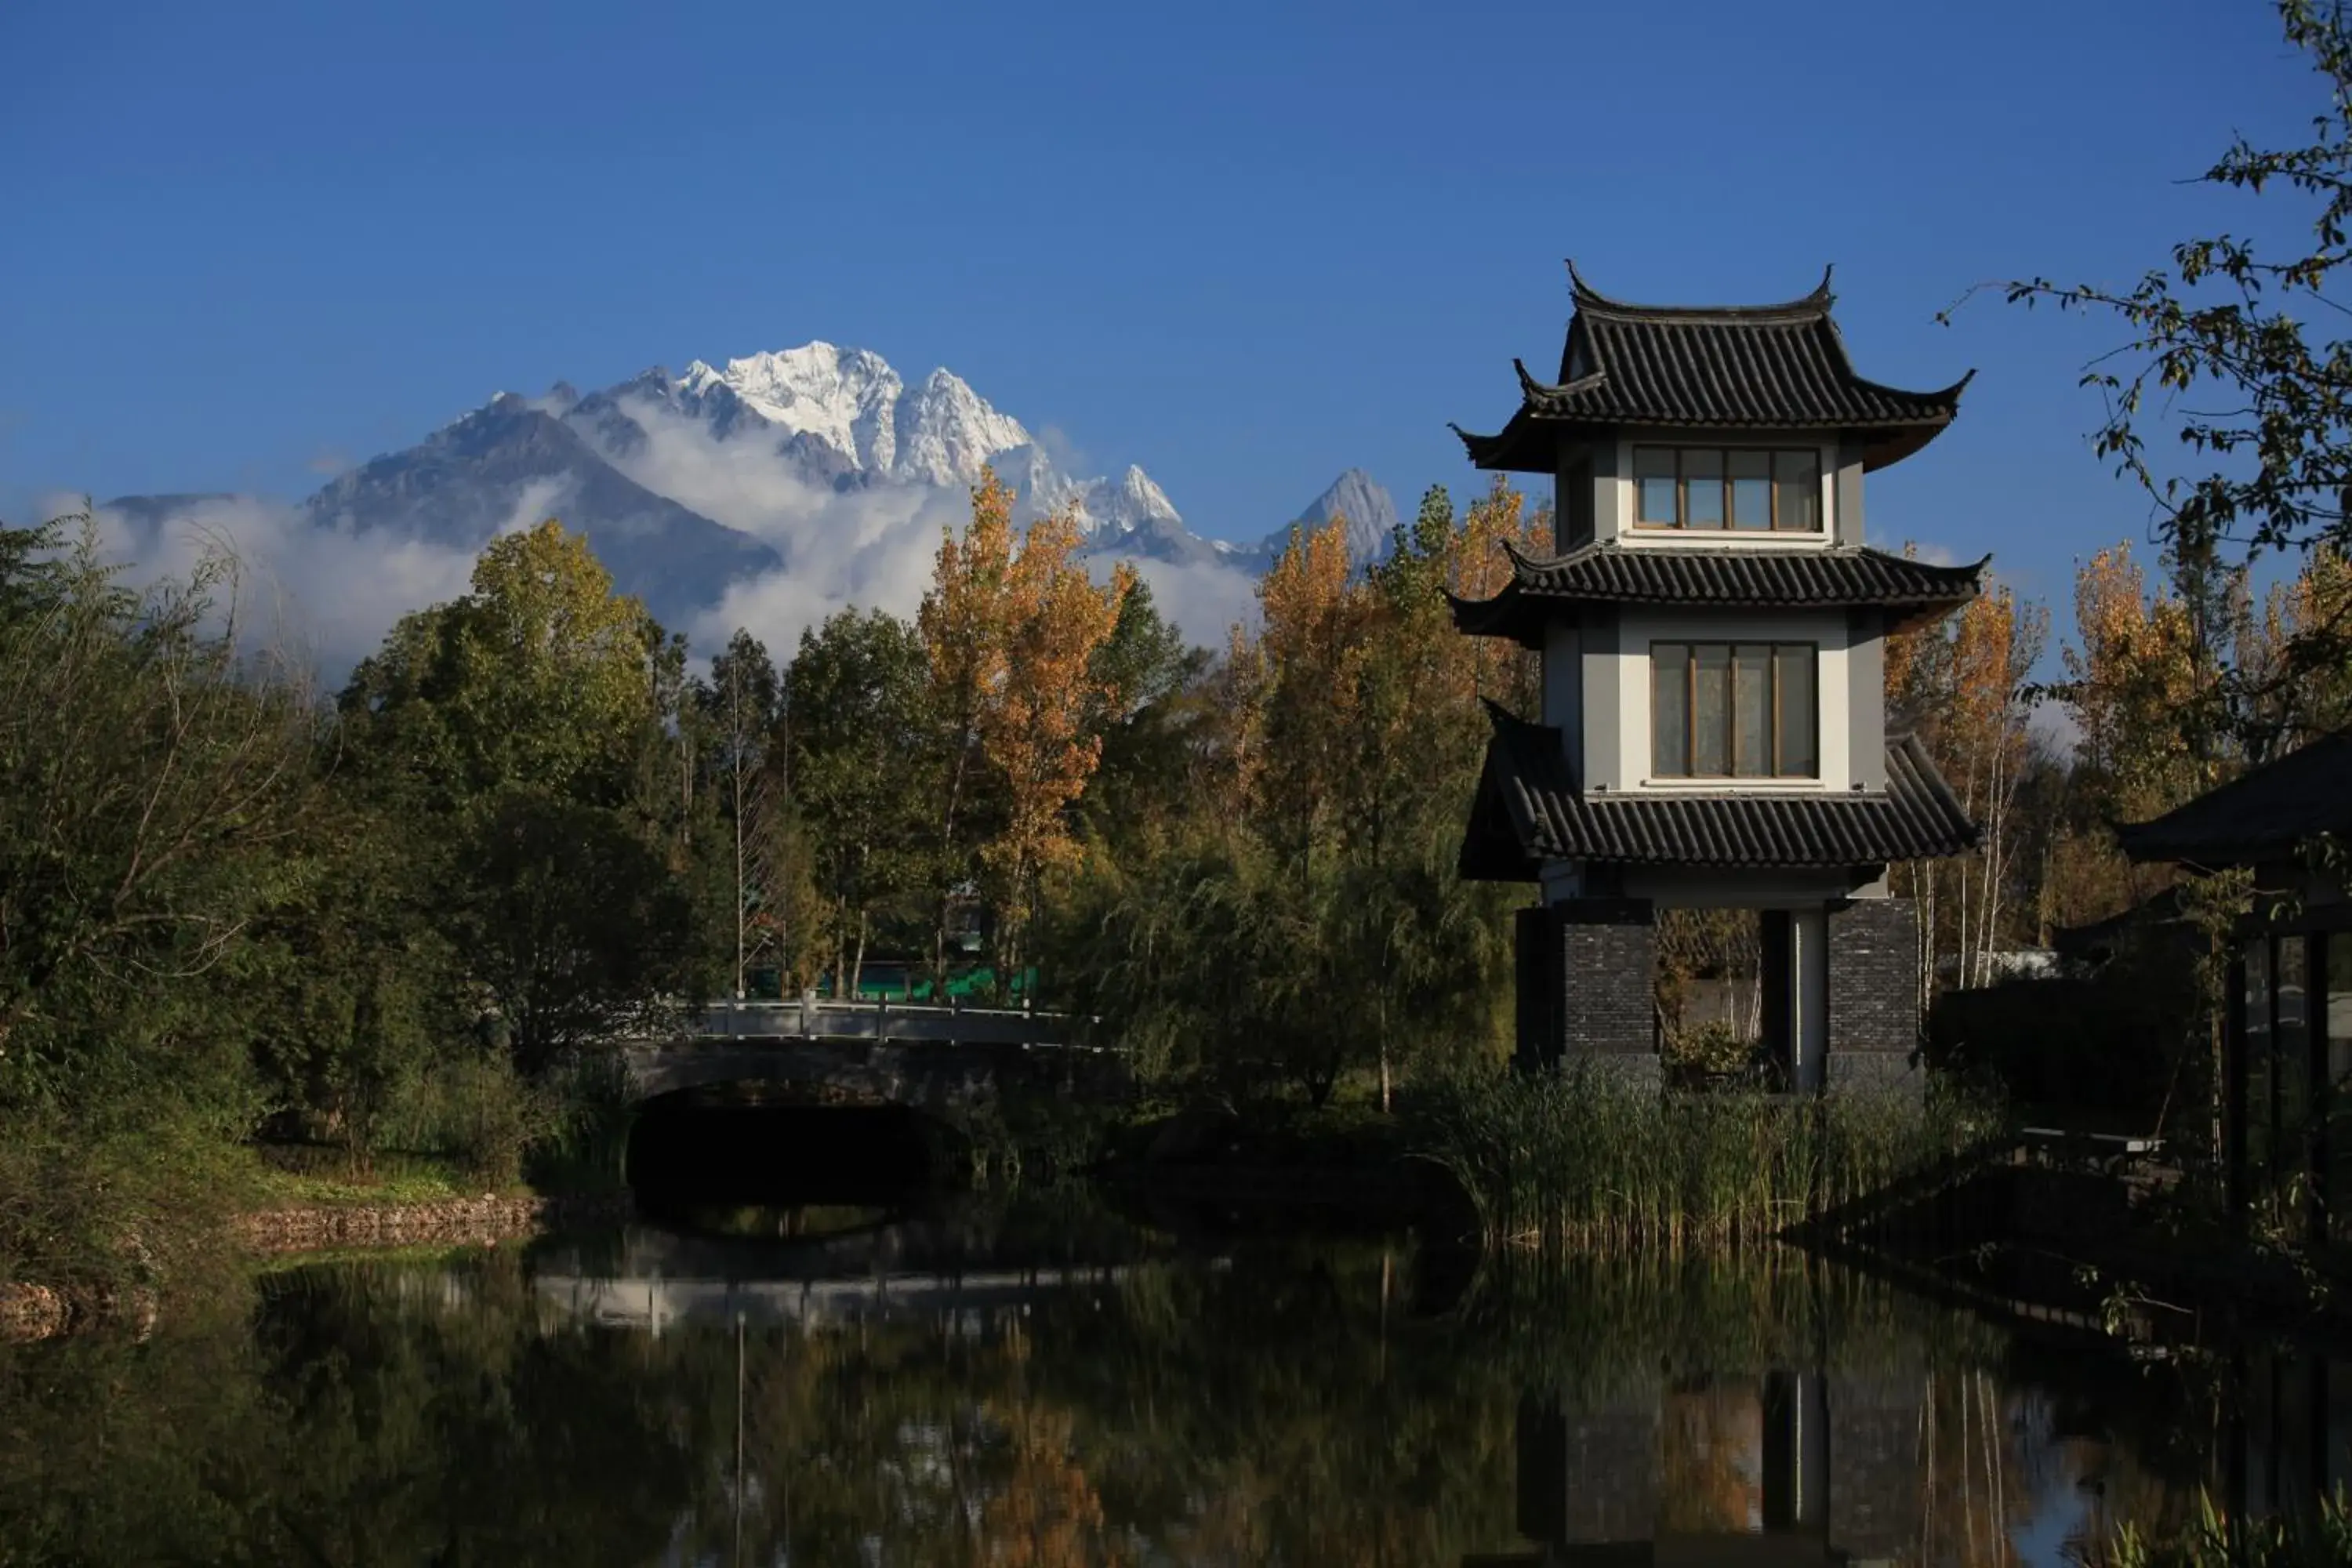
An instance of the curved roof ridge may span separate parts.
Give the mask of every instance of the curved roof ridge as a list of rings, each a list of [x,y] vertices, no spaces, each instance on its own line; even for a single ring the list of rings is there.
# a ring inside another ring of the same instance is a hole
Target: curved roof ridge
[[[1977,367],[1971,367],[1957,381],[1944,387],[1925,392],[1900,388],[1853,373],[1852,378],[1859,386],[1891,397],[1914,399],[1935,405],[1956,405],[1977,373]]]
[[[1912,776],[1902,783],[1923,790],[1952,817],[1968,826],[1971,841],[1979,831],[1917,733],[1908,729],[1885,736],[1885,747],[1890,764],[1900,763]],[[1889,765],[1889,791],[1896,787],[1895,766]]]
[[[1698,319],[1725,319],[1748,321],[1780,319],[1797,321],[1825,317],[1835,300],[1832,287],[1833,264],[1826,265],[1820,282],[1807,294],[1793,300],[1764,304],[1685,306],[1636,303],[1604,295],[1588,283],[1570,257],[1566,262],[1571,284],[1571,296],[1579,310],[1591,310],[1596,314],[1631,319],[1690,320]]]
[[[1597,368],[1584,375],[1555,383],[1543,383],[1529,372],[1522,358],[1515,357],[1512,362],[1522,389],[1523,402],[1535,401],[1549,397],[1562,397],[1603,384],[1609,379],[1606,367]]]
[[[1505,536],[1497,542],[1515,567],[1522,566],[1538,570],[1555,567],[1589,555],[1622,548],[1620,541],[1597,539],[1589,540],[1567,551],[1542,556],[1531,553],[1514,540]]]

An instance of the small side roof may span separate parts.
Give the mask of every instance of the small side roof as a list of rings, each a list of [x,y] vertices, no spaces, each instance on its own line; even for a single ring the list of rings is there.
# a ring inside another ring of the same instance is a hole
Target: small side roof
[[[1949,386],[1928,392],[1906,391],[1864,378],[1854,370],[1832,318],[1829,271],[1811,293],[1782,303],[1745,306],[1654,306],[1619,301],[1592,289],[1569,262],[1574,306],[1556,383],[1543,383],[1515,360],[1522,403],[1501,432],[1481,436],[1454,427],[1479,468],[1534,473],[1554,472],[1559,439],[1568,432],[1631,426],[1852,432],[1864,438],[1864,468],[1879,468],[1916,451],[1952,421],[1972,371]]]
[[[2340,731],[2315,741],[2144,824],[2117,826],[2117,837],[2127,857],[2137,861],[2177,862],[2214,867],[2293,858],[2307,842],[2322,836],[2352,834],[2352,731]]]
[[[1978,595],[1990,555],[1970,565],[1944,566],[1857,545],[1800,550],[1724,547],[1632,548],[1601,540],[1553,558],[1533,558],[1506,542],[1513,579],[1485,601],[1449,597],[1456,628],[1469,635],[1504,637],[1539,647],[1545,623],[1569,616],[1581,604],[1630,604],[1729,608],[1811,608],[1870,605],[1893,612],[1895,628],[1943,616]]]

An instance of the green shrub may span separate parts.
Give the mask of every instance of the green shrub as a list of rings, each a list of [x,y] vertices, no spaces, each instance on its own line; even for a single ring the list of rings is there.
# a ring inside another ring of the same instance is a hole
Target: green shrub
[[[630,1098],[626,1066],[616,1051],[572,1052],[549,1073],[542,1090],[550,1113],[548,1123],[526,1152],[526,1164],[534,1184],[544,1190],[604,1189],[623,1182],[627,1140],[635,1112]]]
[[[226,1267],[215,1239],[219,1226],[258,1189],[259,1173],[249,1153],[234,1141],[244,1111],[174,1105],[161,1098],[138,1110],[117,1105],[118,1115],[99,1122],[53,1109],[18,1107],[0,1113],[0,1283],[26,1282],[58,1289],[81,1306],[164,1285],[198,1288]]]
[[[504,1054],[467,1054],[435,1063],[406,1086],[384,1118],[383,1147],[401,1151],[445,1155],[459,1162],[471,1175],[489,1185],[503,1186],[519,1181],[525,1151],[556,1135],[562,1128],[562,1108],[554,1093],[523,1080]]]
[[[1735,1075],[1750,1067],[1756,1057],[1759,1044],[1727,1021],[1708,1020],[1667,1034],[1663,1055],[1669,1073],[1696,1078],[1721,1078]]]

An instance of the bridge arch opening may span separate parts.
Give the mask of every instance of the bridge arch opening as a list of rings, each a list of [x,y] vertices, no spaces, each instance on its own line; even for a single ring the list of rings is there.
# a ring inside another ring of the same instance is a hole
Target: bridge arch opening
[[[908,1105],[825,1100],[775,1091],[775,1085],[708,1085],[652,1097],[640,1105],[633,1121],[625,1162],[625,1176],[643,1213],[674,1216],[730,1205],[899,1205],[955,1174],[961,1163],[963,1136],[947,1123]]]

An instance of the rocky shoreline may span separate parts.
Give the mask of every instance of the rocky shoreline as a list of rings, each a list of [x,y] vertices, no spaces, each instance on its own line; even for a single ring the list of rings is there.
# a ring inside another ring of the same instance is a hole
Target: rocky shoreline
[[[63,1331],[75,1316],[66,1293],[54,1288],[26,1284],[0,1285],[0,1343],[44,1340]]]
[[[632,1214],[630,1194],[623,1192],[587,1195],[455,1198],[416,1204],[298,1207],[246,1215],[232,1223],[231,1235],[245,1251],[266,1256],[353,1247],[432,1245],[477,1246],[525,1237],[551,1229],[619,1222]]]
[[[394,1205],[310,1205],[242,1215],[232,1221],[226,1233],[233,1247],[251,1256],[280,1257],[341,1248],[490,1246],[554,1229],[618,1223],[634,1211],[626,1190],[589,1195],[484,1196]],[[100,1324],[130,1322],[142,1331],[152,1325],[156,1306],[152,1290],[136,1289],[126,1298],[89,1297],[58,1288],[31,1283],[0,1283],[0,1342],[27,1342]]]

